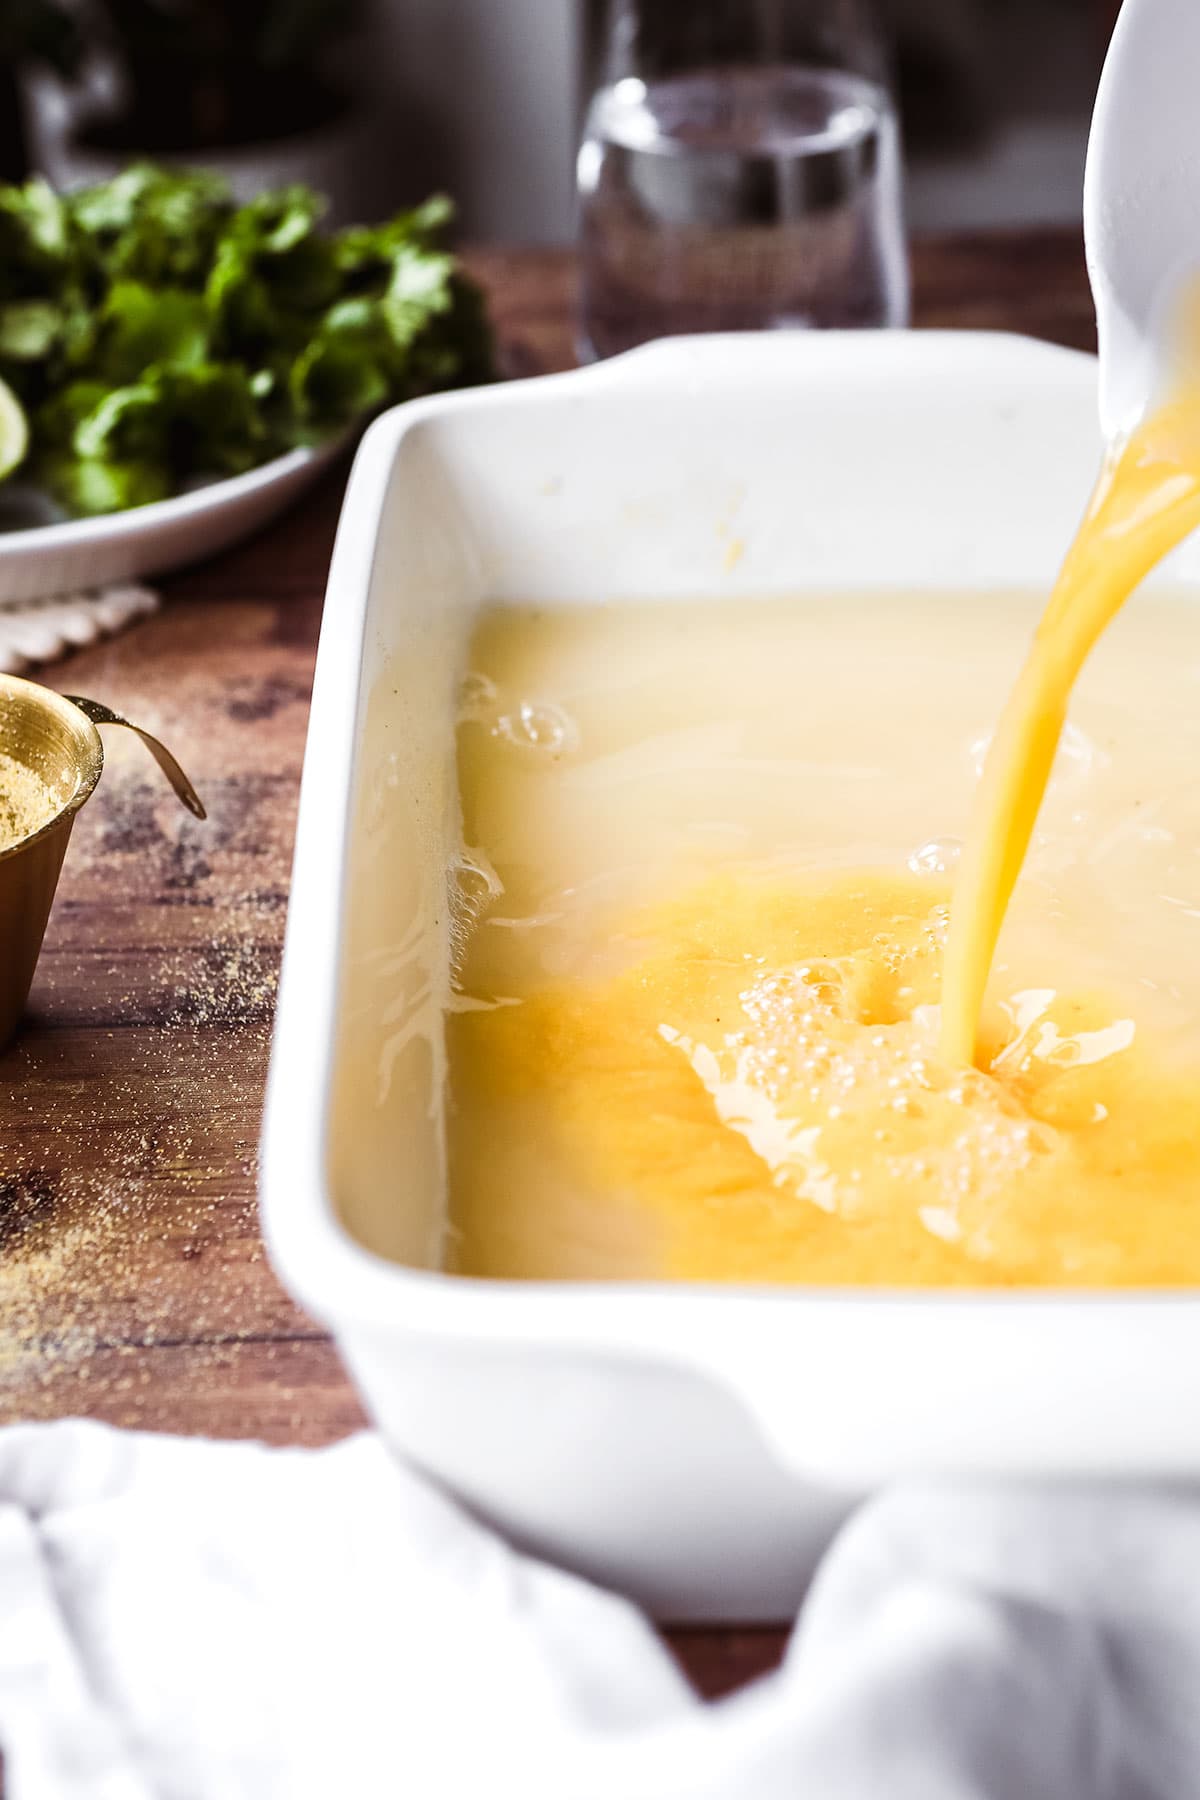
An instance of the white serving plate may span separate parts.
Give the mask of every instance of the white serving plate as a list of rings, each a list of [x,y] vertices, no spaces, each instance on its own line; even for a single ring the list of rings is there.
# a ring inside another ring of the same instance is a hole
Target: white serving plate
[[[438,1002],[445,986],[443,867],[456,809],[450,746],[453,690],[474,611],[484,597],[569,603],[618,596],[770,593],[806,589],[1026,587],[1048,583],[1091,486],[1099,450],[1092,360],[1012,336],[889,334],[772,334],[665,342],[578,374],[416,402],[378,420],[359,451],[338,535],[319,654],[265,1126],[262,1189],[269,1250],[286,1284],[333,1332],[373,1416],[395,1446],[525,1545],[624,1590],[669,1618],[783,1618],[796,1604],[817,1553],[855,1495],[879,1481],[912,1476],[1195,1476],[1200,1473],[1200,1302],[1193,1296],[842,1292],[660,1285],[479,1283],[427,1268],[441,1206],[439,1123],[427,1091],[439,1068]],[[420,941],[431,1006],[416,1033],[425,1089],[381,950],[410,928]],[[363,738],[366,700],[385,681],[404,709],[390,736]],[[402,881],[371,880],[371,861],[382,841],[401,851]],[[1173,577],[1200,575],[1194,550],[1175,562]],[[730,568],[731,533],[745,548]]]
[[[299,449],[241,475],[202,486],[184,494],[119,513],[65,521],[25,530],[0,532],[0,607],[84,591],[162,573],[225,549],[271,520],[309,487],[346,444],[345,433],[333,440],[315,449]]]

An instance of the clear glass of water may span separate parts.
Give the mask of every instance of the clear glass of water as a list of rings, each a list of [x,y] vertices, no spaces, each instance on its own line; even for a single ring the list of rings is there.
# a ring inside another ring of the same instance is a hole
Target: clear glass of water
[[[588,111],[578,161],[581,250],[580,355],[604,357],[655,337],[677,333],[792,327],[875,327],[907,324],[910,287],[903,228],[898,125],[886,78],[884,45],[867,0],[606,0],[598,83]]]

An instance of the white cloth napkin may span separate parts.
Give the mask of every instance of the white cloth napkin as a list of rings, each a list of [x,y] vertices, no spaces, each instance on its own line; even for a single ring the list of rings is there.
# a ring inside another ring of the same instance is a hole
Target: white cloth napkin
[[[24,602],[0,601],[0,673],[18,673],[63,657],[70,652],[119,633],[136,620],[159,609],[158,593],[138,583],[120,583],[98,590]]]
[[[1063,1800],[1195,1800],[1200,1793],[1200,1501],[1177,1492],[896,1490],[864,1506],[834,1544],[798,1622],[783,1669],[724,1703],[705,1705],[694,1696],[647,1622],[628,1604],[514,1553],[363,1434],[321,1453],[134,1435],[74,1422],[0,1431],[0,1728],[10,1800],[444,1800]]]

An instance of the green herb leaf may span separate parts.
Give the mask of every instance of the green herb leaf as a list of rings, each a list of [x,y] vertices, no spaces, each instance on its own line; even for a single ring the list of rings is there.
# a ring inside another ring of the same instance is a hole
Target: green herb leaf
[[[13,302],[0,307],[0,359],[28,363],[44,359],[62,336],[65,319],[60,308],[50,301],[30,300]]]
[[[197,366],[208,360],[210,321],[203,297],[172,288],[153,289],[138,282],[120,281],[111,288],[101,312],[101,335],[97,358],[101,372],[116,383],[134,379],[149,365],[159,363],[178,367]]]
[[[316,442],[383,405],[435,387],[491,378],[491,341],[482,298],[438,240],[452,213],[440,196],[383,224],[328,234],[320,226],[325,202],[305,188],[287,187],[238,206],[220,177],[140,165],[97,187],[61,198],[42,182],[0,189],[0,374],[31,423],[30,465],[71,510],[89,514],[146,503],[194,481],[248,469],[291,448]]]
[[[93,410],[79,422],[72,437],[72,447],[82,460],[124,462],[139,460],[150,462],[164,459],[168,419],[158,383],[148,381],[108,392]]]
[[[383,403],[389,392],[389,378],[381,364],[353,343],[332,336],[316,340],[294,364],[290,380],[290,393],[299,418],[319,428],[335,428]]]
[[[165,498],[171,492],[167,470],[162,464],[122,463],[74,458],[59,458],[41,465],[42,480],[67,511],[80,516],[98,515],[124,510]]]

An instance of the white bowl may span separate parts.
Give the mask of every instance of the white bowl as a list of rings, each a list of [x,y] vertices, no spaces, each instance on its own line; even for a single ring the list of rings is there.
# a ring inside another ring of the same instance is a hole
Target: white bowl
[[[60,596],[165,572],[225,549],[271,520],[307,489],[347,443],[346,434],[318,448],[294,450],[242,475],[205,485],[185,494],[118,513],[0,533],[0,606]]]
[[[452,694],[473,614],[485,597],[568,604],[596,598],[883,588],[1023,588],[1048,583],[1091,486],[1099,452],[1093,361],[1018,338],[967,334],[773,334],[666,342],[578,374],[418,402],[382,417],[359,450],[338,535],[318,662],[264,1136],[263,1205],[269,1247],[284,1281],[333,1331],[370,1410],[391,1442],[524,1544],[633,1594],[667,1618],[785,1617],[796,1603],[815,1557],[855,1493],[898,1476],[1194,1476],[1200,1472],[1200,1305],[1193,1295],[779,1291],[662,1284],[485,1284],[426,1267],[442,1202],[439,1129],[397,1037],[403,1026],[378,953],[407,924],[418,933],[430,995],[422,1056],[437,1082],[440,998],[445,989],[443,869],[453,823]],[[366,700],[381,681],[395,689],[398,725],[364,740]],[[371,856],[390,838],[405,876],[394,888],[371,878]],[[403,1053],[405,1080],[376,1081],[380,1065]],[[745,552],[727,567],[731,529]],[[1174,572],[1198,573],[1194,552]]]

